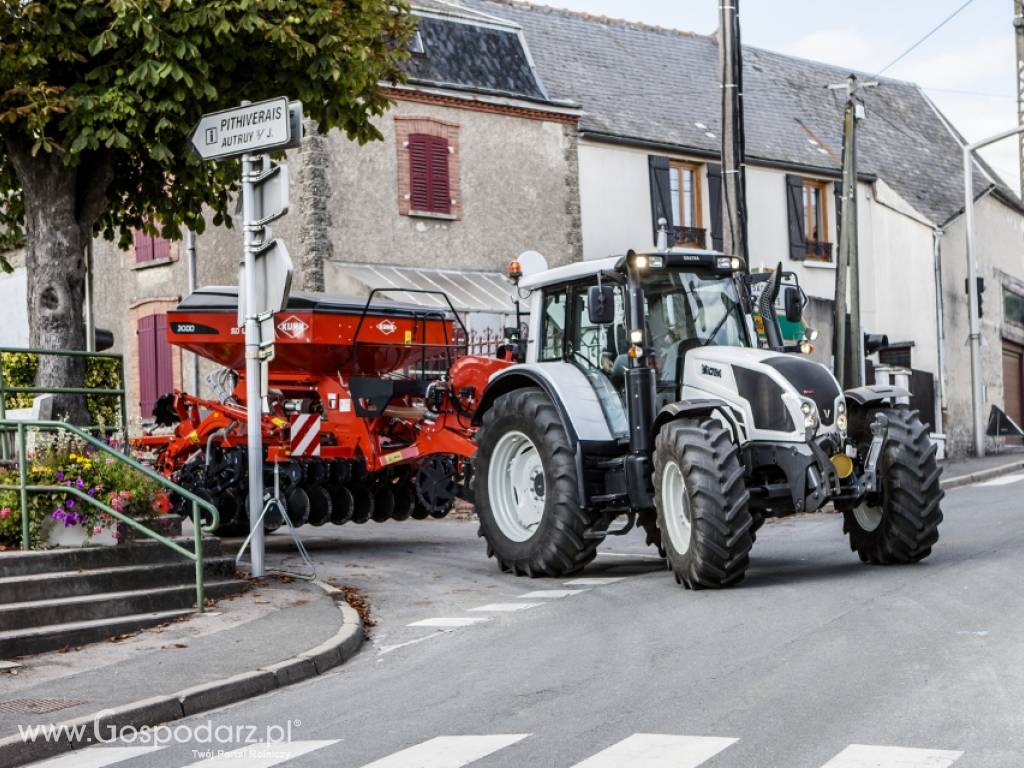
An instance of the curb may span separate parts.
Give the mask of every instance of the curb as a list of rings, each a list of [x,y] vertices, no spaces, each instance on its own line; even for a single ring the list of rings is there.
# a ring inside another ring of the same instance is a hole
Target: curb
[[[319,675],[349,660],[359,649],[365,638],[362,621],[357,611],[346,602],[342,590],[318,580],[312,582],[332,598],[342,615],[342,625],[332,638],[289,659],[233,676],[187,688],[172,694],[154,697],[52,724],[52,730],[60,734],[60,738],[49,741],[43,738],[27,741],[16,735],[0,739],[0,765],[14,767],[77,749],[93,746],[91,739],[97,735],[105,739],[121,728],[138,728],[157,725],[241,701]],[[77,727],[88,733],[90,740],[73,740],[70,735]]]
[[[945,479],[940,482],[940,487],[944,490],[960,487],[1024,470],[1024,459],[963,475]]]

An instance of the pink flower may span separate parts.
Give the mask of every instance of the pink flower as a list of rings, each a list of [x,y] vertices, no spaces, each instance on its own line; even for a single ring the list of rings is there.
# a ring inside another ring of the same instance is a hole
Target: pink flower
[[[103,529],[101,525],[95,525],[93,529],[93,535],[99,535],[102,531]]]
[[[11,516],[12,511],[9,507],[0,508],[0,519],[6,519]]]

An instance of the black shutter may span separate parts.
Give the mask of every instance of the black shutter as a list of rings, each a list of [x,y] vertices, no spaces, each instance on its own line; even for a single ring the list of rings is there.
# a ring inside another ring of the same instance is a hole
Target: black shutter
[[[715,251],[720,251],[724,248],[722,213],[722,168],[720,164],[709,164],[707,165],[708,185],[708,193],[712,247]]]
[[[803,200],[803,178],[795,175],[786,174],[786,188],[790,253],[790,258],[799,261],[805,260],[807,255],[807,242],[805,230],[805,220]]]
[[[670,180],[670,163],[667,157],[650,155],[649,160],[649,170],[652,211],[653,241],[657,246],[659,225],[657,220],[664,218],[668,227],[672,226],[673,221],[670,210],[671,201]],[[669,242],[670,247],[674,243]]]
[[[836,235],[836,239],[837,249],[840,238],[842,219],[842,204],[843,200],[842,185],[841,181],[833,183],[835,207]]]

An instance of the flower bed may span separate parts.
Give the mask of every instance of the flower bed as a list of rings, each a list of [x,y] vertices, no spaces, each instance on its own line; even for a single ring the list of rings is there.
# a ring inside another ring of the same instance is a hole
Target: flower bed
[[[167,513],[169,505],[163,488],[128,465],[75,440],[40,436],[28,468],[28,484],[33,485],[49,485],[74,487],[133,519],[150,519]],[[131,530],[112,516],[73,494],[30,492],[28,498],[30,538],[33,548],[45,547],[48,541],[58,540],[64,542],[77,538],[84,545],[96,538],[119,540]],[[0,549],[20,548],[22,530],[20,496],[18,491],[0,491]],[[0,469],[0,484],[18,485],[18,469]]]

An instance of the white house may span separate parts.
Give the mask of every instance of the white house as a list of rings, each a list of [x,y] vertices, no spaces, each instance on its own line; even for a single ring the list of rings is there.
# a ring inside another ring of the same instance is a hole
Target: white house
[[[465,0],[470,7],[509,19],[521,26],[542,81],[552,97],[573,100],[583,109],[579,130],[579,164],[583,254],[589,259],[655,245],[655,222],[664,215],[680,244],[721,248],[720,81],[717,38],[511,1]],[[926,420],[946,431],[951,454],[965,453],[971,444],[962,217],[961,138],[916,84],[882,78],[878,87],[863,92],[866,113],[858,132],[860,287],[862,324],[866,331],[888,334],[890,341],[911,341],[914,401]],[[821,332],[816,357],[829,362],[839,217],[835,191],[840,172],[845,91],[830,91],[825,86],[846,81],[848,70],[752,48],[743,50],[749,249],[752,268],[782,266],[796,273],[811,300],[807,319]],[[1024,415],[1024,262],[1021,249],[1024,214],[1020,201],[986,166],[977,169],[979,256],[986,282],[984,375],[987,387],[986,413],[993,404],[1020,421]]]

